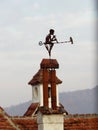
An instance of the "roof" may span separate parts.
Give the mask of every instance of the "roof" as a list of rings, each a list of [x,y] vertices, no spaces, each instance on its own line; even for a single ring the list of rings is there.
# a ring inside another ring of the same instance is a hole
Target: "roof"
[[[0,107],[0,130],[16,130],[15,127],[9,117],[3,109],[3,108]]]
[[[50,108],[44,107],[39,107],[38,111],[42,113],[43,114],[47,115],[56,114],[68,114],[67,111],[65,111],[62,107],[58,107],[56,108],[58,109],[54,110]]]
[[[17,117],[12,117],[7,114],[6,113],[3,109],[3,108],[0,107],[0,130],[38,130],[37,119],[32,117],[28,117],[30,118],[24,116],[20,117],[19,116]]]
[[[37,118],[36,116],[32,116],[12,117],[7,114],[6,113],[0,106],[0,130],[38,130]],[[81,114],[83,115],[78,114],[74,115],[68,114],[69,115],[65,115],[64,122],[64,130],[98,130],[98,114]],[[33,107],[37,106],[37,104],[31,104],[31,107]]]
[[[13,117],[11,118],[13,122],[13,123],[17,125],[19,129],[20,130],[38,130],[37,119],[37,118],[28,117],[30,118],[26,117]]]
[[[24,115],[25,116],[36,116],[38,111],[42,112],[44,114],[54,114],[58,113],[56,114],[64,113],[68,114],[69,113],[65,110],[63,105],[61,103],[59,108],[58,106],[57,109],[58,110],[53,110],[50,108],[43,107],[39,107],[39,103],[32,103],[27,110]]]
[[[78,115],[80,114],[76,114],[74,115],[67,115],[65,116],[64,125],[64,130],[98,130],[98,115],[96,114],[82,114]]]
[[[43,69],[39,69],[38,71],[29,82],[28,84],[33,86],[36,85],[44,83],[43,82]],[[56,75],[56,84],[61,84],[62,82]],[[50,73],[49,74],[49,78],[48,83],[50,83]],[[48,71],[50,72],[50,70]]]
[[[27,110],[24,115],[25,116],[32,116],[36,115],[37,109],[38,111],[39,103],[32,103]]]

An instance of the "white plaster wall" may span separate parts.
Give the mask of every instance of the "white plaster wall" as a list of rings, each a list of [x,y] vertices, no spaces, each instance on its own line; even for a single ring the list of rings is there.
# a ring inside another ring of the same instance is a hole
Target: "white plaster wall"
[[[38,126],[38,130],[64,130],[64,126],[59,124],[44,124],[46,125],[41,124],[39,125]]]
[[[57,100],[57,106],[59,106],[59,95],[58,86],[57,84],[56,88]]]
[[[39,114],[37,118],[38,126],[38,130],[64,130],[64,118],[63,114],[55,114],[45,115]]]
[[[35,91],[34,93],[36,87],[38,90],[38,86],[32,86],[32,103],[34,103],[39,102],[39,98],[38,97],[35,93]]]
[[[63,114],[50,114],[48,115],[42,115],[42,123],[49,123],[53,124],[56,123],[54,124],[58,123],[62,123],[64,118]]]
[[[43,87],[42,83],[39,87],[39,98],[40,106],[43,106]]]
[[[32,102],[34,103],[39,102],[41,107],[42,105],[43,107],[43,86],[41,85],[34,85],[36,86],[32,86]],[[38,92],[36,92],[37,89]]]
[[[64,126],[58,123],[59,124],[46,124],[42,126],[43,130],[64,130]],[[42,129],[41,128],[41,130],[42,130]]]

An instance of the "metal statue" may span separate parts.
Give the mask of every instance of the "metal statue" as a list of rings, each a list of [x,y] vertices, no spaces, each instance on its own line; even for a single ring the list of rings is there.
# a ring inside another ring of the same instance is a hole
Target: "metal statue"
[[[39,44],[41,46],[44,44],[49,54],[49,57],[51,57],[51,51],[55,43],[56,44],[67,43],[71,42],[69,43],[73,44],[73,39],[74,38],[70,37],[69,41],[58,42],[58,41],[55,35],[54,34],[55,31],[52,29],[50,29],[49,32],[50,33],[46,36],[45,41],[45,42],[40,41]]]

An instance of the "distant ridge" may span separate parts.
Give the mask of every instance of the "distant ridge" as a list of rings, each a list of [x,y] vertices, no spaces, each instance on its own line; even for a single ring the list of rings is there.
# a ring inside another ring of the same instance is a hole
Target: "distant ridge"
[[[90,114],[94,113],[98,114],[98,86],[95,87],[91,89],[80,90],[76,91],[68,92],[64,92],[59,94],[60,101],[68,112],[68,113],[73,114],[77,114],[75,113],[82,114],[87,114],[92,113]],[[10,106],[12,107],[5,108],[5,110],[9,115],[14,116],[22,116],[26,111],[30,105],[31,103],[31,101],[27,101],[29,102],[25,102],[21,104],[14,106]]]
[[[65,108],[69,113],[74,114],[78,113],[79,114],[85,114],[94,113],[98,114],[98,86],[95,87],[91,89],[80,90],[71,92],[68,92],[60,93],[60,101],[65,107]]]

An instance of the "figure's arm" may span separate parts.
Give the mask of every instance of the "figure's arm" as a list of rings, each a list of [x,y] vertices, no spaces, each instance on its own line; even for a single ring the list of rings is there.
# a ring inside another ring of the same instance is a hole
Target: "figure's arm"
[[[58,42],[58,41],[55,35],[54,35],[52,39],[52,41],[54,41]]]

